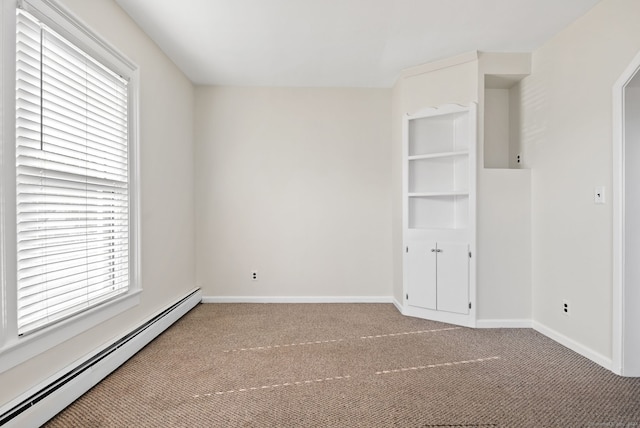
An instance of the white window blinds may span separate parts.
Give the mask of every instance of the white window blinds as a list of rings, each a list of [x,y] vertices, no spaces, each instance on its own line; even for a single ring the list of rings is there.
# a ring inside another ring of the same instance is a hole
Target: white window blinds
[[[16,132],[18,296],[18,334],[25,334],[97,305],[127,291],[129,287],[129,179],[128,156],[128,82],[111,71],[24,11],[17,12]]]

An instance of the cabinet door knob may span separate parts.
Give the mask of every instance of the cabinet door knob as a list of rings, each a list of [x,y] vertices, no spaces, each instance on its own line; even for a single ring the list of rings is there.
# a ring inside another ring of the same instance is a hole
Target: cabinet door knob
[[[436,249],[435,252],[436,252],[440,253],[444,251],[441,249]]]
[[[436,252],[439,250],[433,249],[431,249],[431,252]]]

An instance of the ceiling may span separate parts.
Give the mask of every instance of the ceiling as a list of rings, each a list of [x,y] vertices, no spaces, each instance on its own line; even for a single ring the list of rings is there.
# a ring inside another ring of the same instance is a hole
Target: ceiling
[[[210,85],[341,87],[391,87],[402,69],[474,50],[498,52],[530,52],[588,11],[598,0],[169,0],[115,0],[183,71],[195,84]]]

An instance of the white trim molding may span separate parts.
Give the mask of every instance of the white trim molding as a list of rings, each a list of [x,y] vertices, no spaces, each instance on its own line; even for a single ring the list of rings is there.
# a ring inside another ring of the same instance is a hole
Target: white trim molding
[[[558,343],[579,354],[592,361],[609,370],[612,370],[612,360],[609,358],[587,347],[564,335],[536,321],[533,321],[533,329]]]
[[[202,296],[202,303],[393,303],[393,296]]]
[[[533,321],[530,319],[478,319],[476,322],[476,327],[479,328],[533,328]]]
[[[458,65],[478,60],[479,55],[478,51],[470,51],[448,58],[434,61],[424,64],[419,65],[402,70],[398,79],[399,80],[415,76]]]
[[[402,314],[403,309],[402,304],[401,302],[394,297],[392,302],[398,311]]]
[[[613,167],[613,198],[613,256],[612,265],[613,269],[612,304],[612,371],[618,375],[627,376],[640,376],[640,372],[629,368],[629,364],[625,364],[625,359],[637,360],[637,356],[629,356],[626,343],[627,338],[634,333],[628,330],[634,325],[638,325],[640,317],[636,308],[628,311],[630,303],[625,304],[627,291],[627,287],[637,286],[637,284],[626,284],[625,279],[625,257],[625,192],[625,106],[626,102],[625,95],[627,86],[630,82],[640,71],[640,53],[638,53],[614,84],[612,93],[613,103],[612,107],[613,115],[612,127]]]

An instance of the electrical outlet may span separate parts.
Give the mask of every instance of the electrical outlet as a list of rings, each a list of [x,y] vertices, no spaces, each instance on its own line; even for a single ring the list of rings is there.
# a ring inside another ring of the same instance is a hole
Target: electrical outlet
[[[597,204],[605,204],[605,187],[603,186],[596,186],[594,190],[594,203]]]
[[[257,281],[258,279],[258,272],[256,271],[252,271],[251,273],[251,277],[252,281]]]
[[[570,315],[570,305],[569,301],[565,300],[562,301],[563,306],[562,307],[563,315],[567,316]]]

